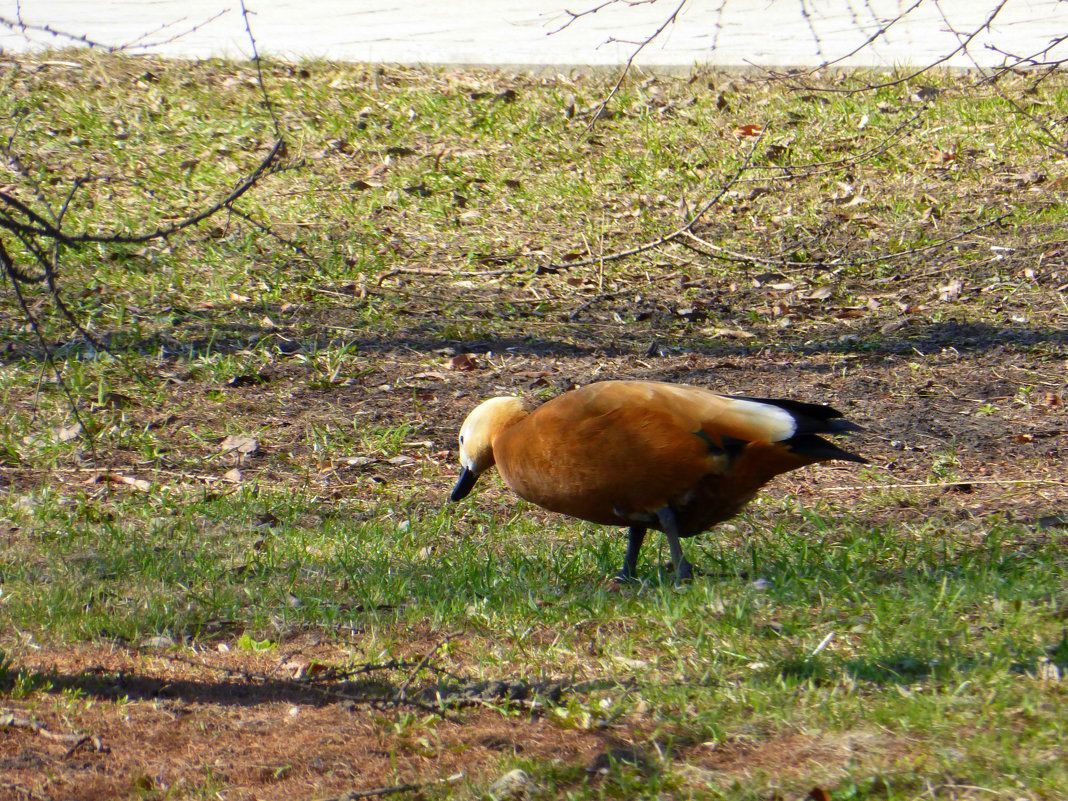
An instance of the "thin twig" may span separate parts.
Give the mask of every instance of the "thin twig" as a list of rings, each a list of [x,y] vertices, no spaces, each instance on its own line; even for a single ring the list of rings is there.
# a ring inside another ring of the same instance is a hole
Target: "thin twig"
[[[460,772],[444,778],[420,783],[410,783],[387,786],[361,791],[353,791],[329,798],[322,801],[357,801],[361,799],[380,797],[407,792],[414,792],[430,787],[446,784],[456,783],[464,778],[464,774]]]
[[[72,744],[72,751],[86,742],[92,742],[96,750],[101,751],[105,750],[98,737],[81,734],[61,734],[53,732],[43,725],[34,720],[20,717],[13,713],[8,712],[0,715],[0,728],[18,728],[27,730],[42,737],[53,741]]]
[[[230,678],[238,678],[250,684],[257,683],[279,683],[294,689],[307,691],[319,697],[332,699],[336,701],[357,704],[363,704],[382,709],[402,705],[444,718],[449,719],[448,712],[440,705],[433,705],[409,697],[398,703],[396,696],[385,696],[379,693],[359,695],[344,689],[338,689],[308,680],[293,680],[281,679],[261,673],[198,661],[189,660],[177,654],[161,654],[154,650],[145,650],[155,658],[164,658],[172,662],[213,670]],[[368,666],[364,672],[370,672],[375,668]],[[404,666],[398,662],[397,667]]]
[[[54,28],[49,25],[35,25],[25,22],[20,16],[16,19],[0,16],[0,26],[20,30],[25,34],[31,32],[46,33],[56,38],[60,38],[85,45],[90,48],[100,49],[109,52],[116,52],[119,48],[89,39],[86,35],[73,34]]]
[[[247,7],[244,0],[240,0],[240,7],[246,30],[253,54],[253,62],[257,70],[258,86],[261,93],[263,105],[272,120],[277,140],[283,139],[279,121],[265,83],[262,67],[262,60],[258,50],[256,40],[253,34],[249,20],[250,12]]]
[[[927,0],[916,0],[911,6],[900,13],[880,28],[861,44],[849,52],[837,58],[822,62],[817,66],[807,69],[800,73],[791,72],[789,78],[805,77],[809,76],[848,59],[869,47],[877,40],[884,37],[889,30],[896,24],[901,21]],[[784,77],[769,71],[768,75],[775,79]],[[818,35],[816,36],[817,44],[819,41]],[[809,15],[805,14],[807,20]]]
[[[271,226],[260,222],[249,214],[239,209],[235,206],[231,205],[228,210],[232,214],[244,220],[262,232],[270,236],[284,245],[290,248],[295,252],[309,259],[318,266],[318,262],[314,256],[305,248],[296,242],[276,232]]]
[[[600,301],[617,297],[636,292],[637,288],[633,286],[619,290],[599,293],[583,303],[569,314],[569,320],[574,321],[583,312]],[[680,277],[683,273],[675,272],[657,278],[658,283],[663,283]]]
[[[115,244],[142,244],[158,239],[167,237],[198,224],[231,205],[257,184],[262,177],[274,171],[276,162],[284,152],[285,140],[277,139],[270,150],[254,170],[223,199],[207,208],[171,225],[159,227],[148,233],[133,235],[109,234],[93,234],[67,235],[16,198],[5,192],[0,191],[0,199],[26,216],[34,224],[20,223],[8,223],[0,216],[0,227],[27,235],[47,237],[68,246],[90,243]]]
[[[111,45],[90,39],[85,34],[75,34],[55,28],[50,25],[36,25],[28,23],[19,15],[16,20],[0,16],[0,27],[21,30],[24,35],[30,32],[44,33],[58,39],[64,39],[110,53],[120,53],[128,50],[157,47],[175,42],[195,32],[226,14],[229,10],[225,9],[200,22],[166,39],[150,42],[146,41],[152,36],[185,21],[181,19],[163,24],[153,30],[144,33],[127,43],[120,45]]]
[[[429,268],[412,268],[398,267],[387,271],[379,275],[377,282],[380,286],[387,279],[401,274],[408,275],[447,276],[462,278],[463,277],[491,277],[527,273],[536,271],[537,267],[511,268],[492,270],[471,271],[451,270],[444,270]]]
[[[754,167],[754,170],[785,173],[788,178],[795,179],[815,177],[837,171],[836,168],[846,166],[853,167],[887,152],[893,144],[903,138],[908,128],[914,126],[919,127],[925,110],[921,109],[911,117],[905,120],[892,130],[879,142],[867,150],[853,157],[805,164],[765,164]]]
[[[1014,480],[992,479],[975,479],[964,478],[953,481],[932,483],[912,483],[850,486],[820,487],[820,491],[873,491],[891,489],[942,489],[959,487],[963,485],[991,485],[1024,486],[1046,485],[1057,486],[1068,486],[1068,482],[1054,479],[1026,479]]]
[[[786,84],[789,88],[838,94],[851,95],[894,86],[906,83],[944,63],[959,53],[966,52],[970,44],[981,32],[989,27],[1008,2],[1008,0],[1001,0],[982,24],[959,40],[958,46],[943,56],[899,78],[880,83],[868,84],[860,88],[848,89],[842,89],[831,87],[812,87],[803,83],[794,85]],[[829,62],[811,71],[819,70],[834,62]],[[795,76],[784,76],[782,78],[791,78]]]
[[[711,243],[688,230],[683,232],[684,237],[713,252],[698,251],[712,258],[718,258],[725,261],[737,261],[781,268],[793,268],[810,269],[814,266],[832,266],[839,269],[846,267],[866,266],[871,264],[884,263],[942,248],[979,230],[996,225],[1011,214],[1007,213],[967,229],[955,235],[931,244],[864,259],[850,260],[835,260],[804,262],[790,262],[758,257],[726,249]],[[911,280],[931,277],[958,268],[959,264],[911,276]],[[694,247],[684,241],[679,244],[689,247]]]
[[[394,695],[395,703],[398,704],[407,702],[407,690],[418,674],[428,665],[430,660],[437,651],[448,642],[462,634],[462,632],[453,632],[446,635],[436,642],[415,667],[397,689]]]
[[[593,15],[608,7],[623,3],[630,7],[644,5],[655,4],[659,0],[607,0],[599,5],[580,12],[574,12],[565,9],[563,13],[568,15],[569,19],[559,27],[547,33],[548,37],[557,34],[569,27],[580,18]]]
[[[582,134],[584,136],[590,132],[610,102],[618,93],[636,58],[646,46],[654,40],[670,25],[674,23],[688,0],[682,0],[679,4],[664,22],[649,37],[638,43],[636,48],[629,56],[615,84],[609,93],[592,114],[590,119]]]
[[[43,351],[45,363],[50,366],[57,381],[58,386],[62,388],[68,400],[72,415],[87,437],[94,460],[97,458],[92,437],[88,434],[85,423],[82,418],[78,402],[71,390],[62,377],[62,373],[55,359],[53,351],[40,329],[39,324],[26,299],[18,282],[9,270],[6,274],[10,281],[20,308],[30,325],[32,331]]]
[[[766,134],[766,128],[753,144],[739,168],[725,183],[716,195],[698,208],[681,227],[653,241],[622,251],[600,256],[595,259],[590,259],[564,264],[552,264],[548,269],[552,270],[569,269],[623,259],[664,245],[680,237],[690,230],[702,216],[726,194],[748,168],[757,149]]]
[[[170,36],[169,38],[149,41],[152,36],[162,33],[186,21],[186,17],[161,24],[154,30],[145,32],[128,42],[114,48],[113,52],[119,52],[129,50],[158,48],[164,45],[171,44],[180,40],[199,30],[230,12],[230,9],[223,9],[206,19]]]

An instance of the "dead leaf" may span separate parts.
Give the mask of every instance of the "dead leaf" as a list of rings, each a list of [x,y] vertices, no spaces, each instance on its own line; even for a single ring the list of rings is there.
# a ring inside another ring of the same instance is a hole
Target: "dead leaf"
[[[803,298],[807,300],[823,300],[829,298],[833,293],[831,288],[824,286],[816,289]]]
[[[937,149],[927,159],[928,163],[943,165],[953,162],[957,159],[957,155],[956,151],[948,151]]]
[[[831,797],[826,791],[819,787],[815,787],[810,792],[809,797],[810,801],[831,801]]]
[[[447,369],[458,371],[471,371],[479,369],[480,365],[477,359],[473,354],[467,353],[455,355],[447,359],[446,364]]]
[[[82,426],[79,422],[69,427],[60,427],[52,430],[55,442],[68,442],[78,437],[82,431]]]
[[[281,665],[281,670],[286,671],[292,679],[297,680],[305,677],[309,666],[306,660],[298,657],[294,657],[285,661]]]
[[[106,408],[113,409],[122,409],[133,405],[137,405],[135,401],[130,397],[120,393],[112,391],[107,393],[104,397],[102,405]]]
[[[265,383],[266,379],[264,376],[256,374],[243,374],[231,378],[227,383],[228,386],[236,388],[240,387],[257,385]]]
[[[748,124],[735,127],[732,131],[733,136],[739,139],[748,138],[755,138],[761,136],[764,131],[763,126],[758,124]]]
[[[253,299],[249,296],[245,296],[234,292],[231,292],[229,295],[230,300],[239,303],[246,303],[251,301]]]
[[[714,337],[723,337],[737,339],[746,339],[755,337],[756,335],[745,330],[717,327],[710,327],[701,329],[700,333]]]
[[[904,317],[886,323],[880,327],[880,333],[885,335],[890,334],[903,328],[910,324],[910,318]]]
[[[98,477],[96,481],[103,481],[108,483],[123,484],[131,487],[140,491],[148,491],[151,487],[151,482],[145,480],[113,473],[107,473]]]
[[[243,479],[241,471],[237,468],[232,468],[223,474],[223,479],[232,483],[241,483]]]
[[[347,457],[340,460],[343,464],[352,467],[362,467],[376,462],[378,460],[372,457],[360,456],[355,456],[351,457]]]
[[[231,452],[235,451],[243,456],[248,456],[258,452],[258,440],[246,436],[228,435],[221,444],[220,449],[225,453]]]
[[[959,279],[955,279],[944,285],[939,287],[938,286],[939,298],[942,301],[949,301],[957,299],[960,295],[963,288],[963,282]]]
[[[1053,407],[1061,407],[1064,403],[1062,395],[1050,392],[1045,393],[1045,401],[1048,406]]]

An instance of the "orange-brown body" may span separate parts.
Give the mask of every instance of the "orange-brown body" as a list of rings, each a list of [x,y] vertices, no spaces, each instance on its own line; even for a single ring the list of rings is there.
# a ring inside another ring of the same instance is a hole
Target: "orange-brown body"
[[[466,473],[452,496],[457,499],[466,495],[478,474],[495,463],[505,483],[524,499],[550,510],[601,524],[630,526],[632,542],[623,572],[629,579],[646,528],[660,529],[668,535],[677,564],[681,559],[674,538],[689,537],[737,514],[762,486],[781,473],[827,459],[863,460],[818,437],[816,433],[844,433],[858,428],[827,407],[783,401],[760,401],[722,396],[700,388],[654,382],[609,381],[586,386],[553,399],[532,411],[519,399],[493,399],[472,413],[461,432],[461,458]]]

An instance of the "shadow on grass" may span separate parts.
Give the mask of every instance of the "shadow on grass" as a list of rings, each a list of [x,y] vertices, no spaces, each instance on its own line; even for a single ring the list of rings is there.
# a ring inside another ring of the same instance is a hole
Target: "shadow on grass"
[[[593,691],[615,688],[665,691],[699,687],[714,688],[721,684],[715,679],[655,683],[606,677],[569,686],[558,683],[528,684],[521,681],[485,681],[465,685],[445,684],[412,688],[408,694],[405,680],[315,681],[249,676],[233,670],[233,677],[216,681],[172,678],[96,668],[70,674],[13,669],[9,665],[7,674],[0,678],[0,692],[7,693],[17,684],[23,693],[39,691],[58,693],[73,691],[104,701],[169,700],[191,703],[239,707],[276,703],[321,707],[337,704],[362,705],[383,710],[413,708],[442,714],[470,705],[528,708],[535,697],[542,708],[552,707],[573,696],[581,697]],[[752,675],[748,681],[777,683],[784,679],[821,686],[835,685],[846,679],[869,686],[906,686],[922,682],[954,681],[985,666],[983,662],[952,650],[939,649],[937,653],[905,652],[843,660],[820,656],[789,658]],[[1068,671],[1068,660],[1063,643],[1046,649],[1051,656],[1017,660],[1009,667],[1012,674],[1043,677],[1053,666],[1061,676]]]
[[[725,357],[773,353],[809,356],[824,354],[891,354],[940,351],[951,347],[961,354],[982,353],[1006,347],[1021,348],[1048,346],[1068,350],[1068,329],[994,325],[983,322],[913,322],[889,334],[882,333],[877,320],[866,326],[825,325],[821,330],[770,328],[748,340],[711,339],[700,330],[712,320],[688,327],[675,321],[597,322],[570,321],[564,313],[557,322],[541,320],[552,333],[533,333],[524,315],[488,314],[474,319],[437,312],[420,315],[389,314],[389,326],[369,323],[350,309],[341,309],[330,321],[305,318],[276,326],[262,324],[263,317],[281,321],[292,315],[261,305],[235,312],[187,314],[170,329],[138,339],[121,330],[102,336],[102,341],[117,353],[137,353],[170,361],[191,361],[212,354],[230,355],[241,351],[266,352],[282,355],[340,349],[358,353],[387,353],[400,350],[432,354],[447,349],[477,353],[506,351],[533,356],[641,355],[650,358],[673,350]],[[21,343],[12,342],[0,352],[0,363],[42,359],[44,353],[28,335]],[[59,358],[92,359],[100,353],[93,344],[79,340],[57,345],[53,350]],[[234,320],[239,312],[245,321]]]
[[[908,685],[919,682],[952,680],[981,668],[984,662],[950,649],[940,648],[935,652],[899,652],[880,657],[869,656],[846,660],[820,657],[800,657],[783,660],[771,670],[774,675],[823,685],[836,683],[846,677],[856,682],[871,685]],[[1015,660],[1009,667],[1011,674],[1041,677],[1048,675],[1051,665],[1061,676],[1068,670],[1068,660],[1063,643],[1045,648],[1048,656]]]
[[[444,713],[469,706],[519,706],[544,708],[555,706],[568,696],[621,687],[620,683],[612,678],[579,682],[506,680],[460,681],[457,676],[431,683],[411,681],[420,666],[405,664],[403,670],[391,665],[365,666],[362,671],[379,671],[391,674],[389,678],[304,678],[286,679],[254,674],[238,669],[215,667],[228,677],[216,681],[154,676],[102,668],[90,668],[74,674],[65,674],[55,670],[45,672],[17,668],[7,661],[0,676],[0,692],[10,692],[17,687],[24,694],[37,691],[57,693],[73,690],[91,697],[109,701],[170,699],[182,702],[234,706],[249,706],[267,703],[286,703],[321,707],[335,704],[364,705],[383,710],[413,708],[426,712]]]

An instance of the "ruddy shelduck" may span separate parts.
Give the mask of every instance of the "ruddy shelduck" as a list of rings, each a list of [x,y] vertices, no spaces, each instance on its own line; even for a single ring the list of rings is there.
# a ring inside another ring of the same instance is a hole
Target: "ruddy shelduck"
[[[679,538],[691,537],[737,514],[761,487],[777,475],[817,462],[836,460],[867,462],[817,435],[861,431],[830,406],[793,401],[724,396],[699,387],[646,381],[605,381],[570,391],[536,407],[517,397],[496,397],[483,402],[466,417],[459,434],[460,477],[450,496],[455,502],[469,495],[479,475],[496,464],[505,483],[521,497],[546,509],[601,524],[629,526],[629,542],[618,580],[633,581],[641,545],[649,528],[664,532],[679,580],[692,578],[692,567],[683,554]]]

